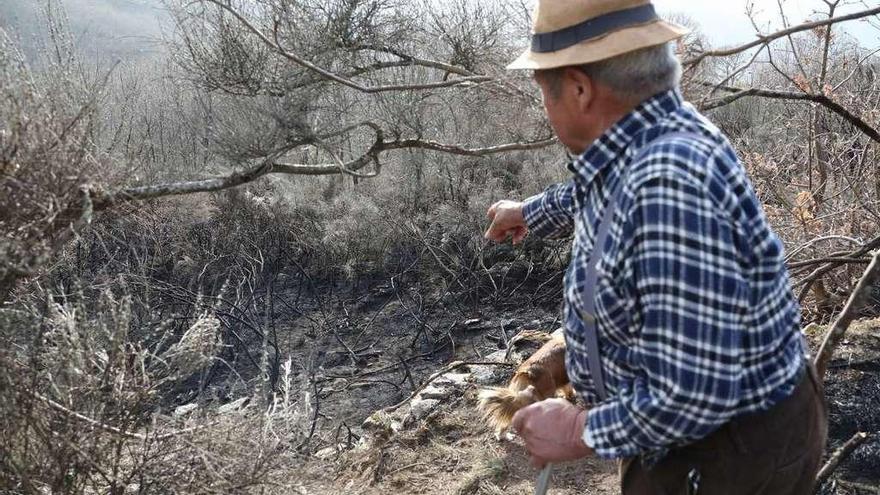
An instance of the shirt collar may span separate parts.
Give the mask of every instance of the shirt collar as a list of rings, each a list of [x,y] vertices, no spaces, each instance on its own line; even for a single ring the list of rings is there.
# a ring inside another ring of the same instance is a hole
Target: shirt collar
[[[590,183],[603,168],[621,157],[623,153],[636,136],[682,106],[683,100],[678,89],[673,89],[656,95],[644,101],[605,132],[581,155],[568,166],[569,170],[575,174],[575,180],[583,187]]]

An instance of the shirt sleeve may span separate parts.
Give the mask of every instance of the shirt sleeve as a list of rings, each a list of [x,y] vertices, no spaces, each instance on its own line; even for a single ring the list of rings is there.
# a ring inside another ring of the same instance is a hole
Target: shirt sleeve
[[[523,206],[523,215],[530,233],[544,239],[558,239],[571,236],[574,226],[574,180],[572,179],[567,182],[551,185],[544,192],[526,199]]]
[[[663,450],[702,438],[729,420],[738,401],[741,376],[742,324],[748,308],[747,286],[738,259],[735,224],[714,204],[706,186],[684,172],[668,171],[660,176],[648,179],[637,188],[628,221],[624,227],[623,239],[631,245],[623,275],[632,282],[637,315],[633,320],[639,326],[635,340],[636,352],[641,358],[639,375],[613,397],[589,410],[583,440],[602,457],[616,458]]]

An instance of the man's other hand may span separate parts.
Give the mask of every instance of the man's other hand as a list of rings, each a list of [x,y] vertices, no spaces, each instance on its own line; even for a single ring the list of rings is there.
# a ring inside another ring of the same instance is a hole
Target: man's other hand
[[[528,406],[517,411],[512,420],[512,427],[524,441],[534,467],[541,468],[548,463],[572,460],[588,456],[593,452],[582,440],[588,411],[578,407],[563,399],[548,399]]]
[[[504,241],[508,236],[512,237],[513,244],[517,244],[523,241],[528,233],[528,230],[523,215],[523,203],[514,201],[503,200],[493,204],[487,211],[487,216],[491,223],[484,237],[500,243]]]

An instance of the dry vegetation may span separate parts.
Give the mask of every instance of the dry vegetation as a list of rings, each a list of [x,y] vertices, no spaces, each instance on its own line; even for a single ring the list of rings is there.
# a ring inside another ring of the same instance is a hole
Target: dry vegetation
[[[44,13],[46,46],[27,60],[12,36],[0,34],[0,379],[0,493],[383,493],[394,492],[477,493],[528,492],[531,477],[515,444],[496,444],[476,420],[470,391],[395,436],[384,449],[350,451],[370,436],[361,425],[371,413],[406,399],[432,372],[453,360],[478,360],[501,347],[521,328],[553,327],[568,245],[529,239],[522,247],[488,245],[482,238],[485,207],[497,199],[530,195],[566,175],[564,152],[555,144],[527,75],[505,73],[502,66],[519,50],[528,25],[527,12],[516,2],[357,0],[200,0],[168,2],[175,24],[167,36],[168,61],[142,60],[97,70],[79,54],[58,4],[48,2]],[[880,79],[880,58],[845,35],[837,1],[828,1],[826,13],[742,47],[713,52],[696,33],[679,46],[686,68],[684,94],[724,129],[740,153],[772,224],[785,242],[793,284],[803,304],[803,323],[828,324],[839,314],[880,243]],[[846,383],[879,386],[875,334],[861,332],[865,350],[854,359],[831,361],[832,451],[860,430],[870,435],[852,455],[853,471],[829,477],[824,493],[854,494],[880,479],[869,476],[878,447],[880,396],[873,392],[855,395]],[[588,476],[571,466],[559,480],[572,494],[594,483],[613,494],[613,468],[597,465]],[[880,288],[875,280],[847,317],[877,315]],[[858,15],[874,20],[877,8]]]

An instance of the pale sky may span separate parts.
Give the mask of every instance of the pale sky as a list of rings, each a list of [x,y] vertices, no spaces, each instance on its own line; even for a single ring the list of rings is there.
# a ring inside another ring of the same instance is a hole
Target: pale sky
[[[112,46],[120,49],[130,45],[137,45],[137,40],[158,36],[159,24],[157,17],[160,13],[161,0],[62,0],[70,16],[71,26],[78,37],[101,39],[102,46],[107,46],[106,39],[121,40]],[[748,4],[753,2],[766,34],[782,27],[778,12],[777,0],[652,0],[662,14],[681,13],[695,20],[701,27],[713,47],[731,46],[755,39],[754,31],[745,12]],[[858,40],[863,47],[874,49],[880,48],[880,19],[872,18],[873,26],[864,20],[852,21],[837,26],[836,32],[845,31]],[[7,23],[14,25],[36,19],[35,7],[38,3],[31,0],[0,0],[0,27]],[[781,0],[790,23],[797,24],[809,18],[818,18],[813,15],[817,10],[826,11],[823,0]],[[842,0],[842,4],[837,15],[880,6],[880,0]],[[534,5],[535,0],[526,0],[526,4]],[[486,0],[470,0],[477,2]]]
[[[752,2],[762,21],[765,34],[782,28],[777,0],[652,0],[662,15],[671,12],[682,13],[692,18],[700,24],[704,32],[715,47],[730,46],[754,39],[754,30],[745,12],[748,4]],[[839,25],[838,30],[843,30],[860,41],[861,46],[880,49],[880,21],[875,17],[873,21],[874,27],[864,21],[852,21]],[[827,8],[822,0],[783,0],[783,6],[790,24],[798,24],[808,19],[819,19],[812,15],[815,11],[827,12]],[[835,15],[836,16],[876,7],[880,4],[880,0],[844,0]]]

